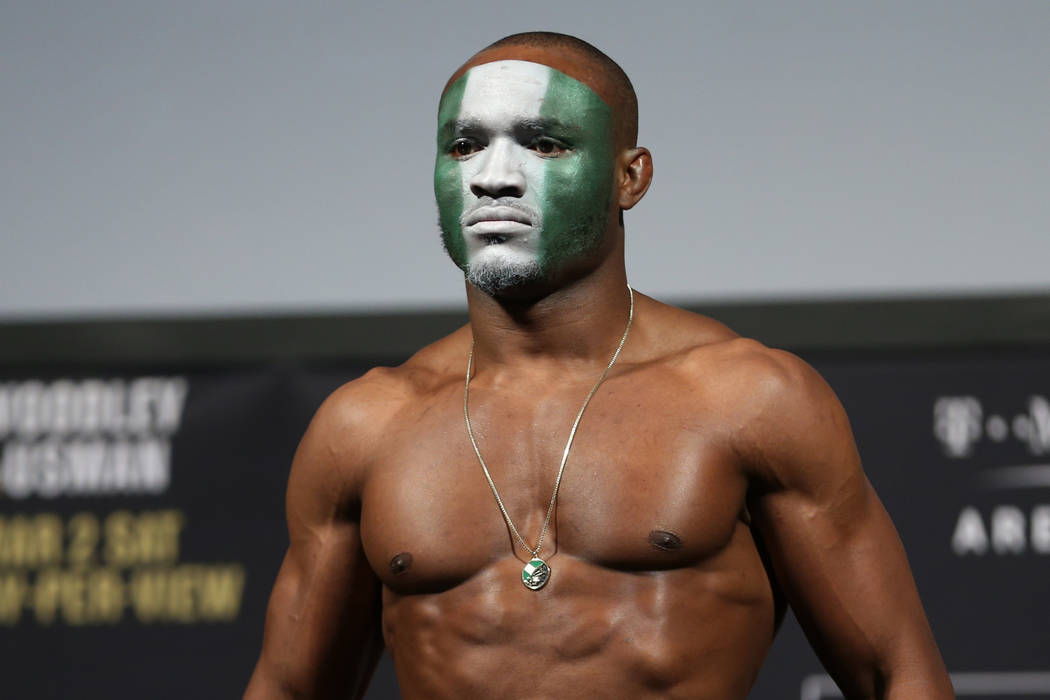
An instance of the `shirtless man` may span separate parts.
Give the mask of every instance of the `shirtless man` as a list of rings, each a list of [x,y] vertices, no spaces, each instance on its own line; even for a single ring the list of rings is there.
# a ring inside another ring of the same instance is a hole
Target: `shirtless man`
[[[405,700],[444,698],[745,698],[789,603],[831,675],[850,698],[951,698],[953,694],[894,528],[862,470],[845,414],[828,385],[801,359],[737,336],[718,322],[659,303],[626,286],[623,214],[643,197],[652,179],[651,154],[636,145],[637,107],[632,87],[620,68],[593,47],[561,34],[511,36],[479,52],[453,74],[440,100],[435,185],[445,248],[465,274],[471,324],[425,348],[400,367],[377,369],[335,391],[318,410],[296,453],[288,487],[289,546],[269,603],[262,654],[246,693],[247,698],[361,697],[383,646],[392,654]],[[582,410],[577,435],[569,433]]]

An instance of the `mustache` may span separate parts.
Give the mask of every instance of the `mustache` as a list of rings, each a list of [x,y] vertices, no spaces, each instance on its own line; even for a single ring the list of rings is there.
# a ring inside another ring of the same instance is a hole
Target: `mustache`
[[[534,225],[541,219],[535,210],[519,202],[488,198],[484,198],[460,217],[461,226],[468,226],[485,221],[512,221],[528,225]]]

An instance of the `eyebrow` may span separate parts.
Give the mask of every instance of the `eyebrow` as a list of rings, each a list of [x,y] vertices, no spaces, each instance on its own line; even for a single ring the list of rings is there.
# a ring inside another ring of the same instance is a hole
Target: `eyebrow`
[[[438,133],[440,138],[447,138],[455,134],[477,132],[481,130],[480,123],[476,120],[467,120],[452,118],[447,120],[439,125]]]
[[[536,119],[531,118],[519,120],[515,125],[515,129],[531,133],[558,132],[574,132],[578,130],[579,126],[551,117],[543,117]]]
[[[550,131],[576,131],[579,127],[552,117],[542,117],[538,118],[525,118],[517,120],[513,126],[515,131],[522,131],[530,133],[540,133]],[[440,128],[441,134],[466,133],[474,133],[484,131],[484,126],[481,120],[475,119],[457,119],[447,120]]]
[[[475,119],[449,119],[441,125],[441,133],[465,133],[481,131],[482,127],[481,122]]]

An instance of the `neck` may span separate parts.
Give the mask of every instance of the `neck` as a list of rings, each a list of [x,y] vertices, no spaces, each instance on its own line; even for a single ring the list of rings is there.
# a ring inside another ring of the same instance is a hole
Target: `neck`
[[[492,297],[467,283],[467,298],[474,343],[475,362],[479,367],[549,361],[560,362],[606,362],[622,337],[627,323],[630,300],[622,256],[612,256],[612,261],[578,280],[527,299],[511,299]]]

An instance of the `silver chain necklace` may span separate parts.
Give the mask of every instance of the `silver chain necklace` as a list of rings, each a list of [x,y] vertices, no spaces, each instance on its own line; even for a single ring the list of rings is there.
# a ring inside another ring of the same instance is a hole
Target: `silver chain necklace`
[[[610,361],[588,394],[575,419],[563,452],[552,495],[541,532],[535,548],[530,547],[515,526],[501,498],[479,449],[472,430],[468,411],[469,389],[473,365],[474,344],[473,340],[468,358],[464,392],[464,414],[467,432],[471,443],[483,470],[484,474],[506,523],[522,547],[530,553],[532,557],[522,570],[522,580],[524,585],[531,590],[539,590],[547,583],[551,575],[551,567],[538,556],[548,529],[557,498],[563,474],[572,443],[583,414],[593,396],[615,363],[625,343],[633,321],[634,307],[633,289],[628,285],[630,302],[628,322],[622,337]]]

